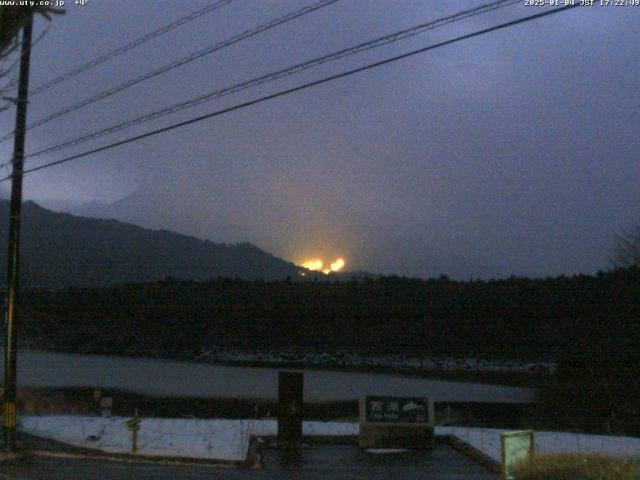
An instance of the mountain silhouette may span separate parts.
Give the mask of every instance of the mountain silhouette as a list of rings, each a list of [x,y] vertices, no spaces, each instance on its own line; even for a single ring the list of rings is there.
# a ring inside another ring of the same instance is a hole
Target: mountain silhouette
[[[165,230],[151,230],[109,219],[86,218],[48,210],[29,200],[23,204],[21,239],[21,285],[27,287],[39,286],[53,288],[72,286],[103,286],[121,283],[157,281],[169,277],[184,280],[207,280],[219,277],[272,280],[298,276],[300,268],[261,250],[250,243],[220,244]],[[9,201],[0,200],[0,266],[6,271]],[[3,274],[1,284],[7,284]]]

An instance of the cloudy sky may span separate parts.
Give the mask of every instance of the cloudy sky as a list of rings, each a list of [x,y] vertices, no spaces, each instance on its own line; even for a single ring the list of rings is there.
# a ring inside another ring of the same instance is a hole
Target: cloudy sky
[[[249,241],[274,254],[297,263],[314,256],[329,260],[344,256],[349,268],[426,277],[441,272],[461,276],[495,272],[541,276],[562,273],[593,272],[606,267],[613,236],[622,228],[640,223],[640,83],[640,6],[578,8],[438,49],[385,66],[26,176],[25,197],[53,206],[112,216],[153,228],[167,228],[221,242]],[[478,6],[490,0],[344,0],[133,87],[27,132],[27,152],[32,152],[217,89],[386,34]],[[28,117],[31,122],[167,63],[314,2],[310,0],[238,0],[31,98]],[[212,2],[193,0],[91,0],[80,8],[67,1],[67,16],[37,21],[35,36],[50,27],[33,51],[31,85],[36,86]],[[56,159],[492,25],[542,11],[520,3],[468,19],[128,129],[58,153],[28,160],[27,167]],[[1,133],[12,130],[13,112],[0,113]],[[0,155],[10,158],[12,142],[0,143]]]

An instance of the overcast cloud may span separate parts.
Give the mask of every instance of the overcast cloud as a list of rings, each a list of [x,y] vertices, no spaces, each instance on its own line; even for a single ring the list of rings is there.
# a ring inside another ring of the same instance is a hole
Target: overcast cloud
[[[612,237],[620,228],[640,223],[639,152],[640,7],[579,8],[452,45],[379,68],[28,176],[25,180],[25,197],[51,205],[120,202],[107,209],[122,219],[155,228],[166,228],[222,242],[249,241],[274,254],[298,263],[308,257],[345,258],[350,269],[424,276],[448,272],[457,277],[493,271],[531,275],[590,272],[607,267]],[[32,151],[211,90],[489,1],[345,0],[27,132],[27,151]],[[313,0],[239,0],[31,99],[28,116],[30,121],[300,6]],[[47,34],[32,52],[32,87],[208,3],[203,1],[91,0],[85,7],[67,6],[67,16],[54,18]],[[520,4],[470,19],[152,122],[91,143],[96,146],[353,67],[540,10]],[[33,161],[30,166],[87,149],[89,144]],[[12,129],[13,113],[0,113],[1,132]],[[0,155],[11,156],[11,142],[0,143]],[[36,33],[47,24],[38,18]]]

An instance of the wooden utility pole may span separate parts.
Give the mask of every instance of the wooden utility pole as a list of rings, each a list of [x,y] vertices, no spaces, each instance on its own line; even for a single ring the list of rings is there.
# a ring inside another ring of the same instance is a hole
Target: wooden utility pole
[[[15,450],[16,422],[16,349],[17,345],[16,328],[19,283],[20,237],[20,221],[22,198],[22,188],[28,95],[29,73],[32,31],[34,14],[30,14],[23,27],[18,94],[16,105],[16,114],[11,195],[7,272],[7,285],[5,319],[4,372],[3,428],[5,449],[11,451]]]

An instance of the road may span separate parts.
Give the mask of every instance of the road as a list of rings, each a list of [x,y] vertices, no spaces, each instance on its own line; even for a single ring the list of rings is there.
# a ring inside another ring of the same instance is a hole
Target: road
[[[437,445],[433,451],[395,454],[369,454],[349,446],[319,446],[303,450],[302,455],[292,456],[276,450],[266,450],[264,460],[265,468],[257,470],[200,466],[185,466],[148,463],[129,463],[113,461],[28,456],[13,462],[3,464],[0,473],[0,480],[65,480],[69,479],[92,480],[96,479],[107,480],[187,479],[194,480],[206,479],[233,480],[318,480],[322,479],[341,480],[363,479],[370,480],[386,480],[396,478],[406,480],[496,480],[496,476],[446,445]]]

